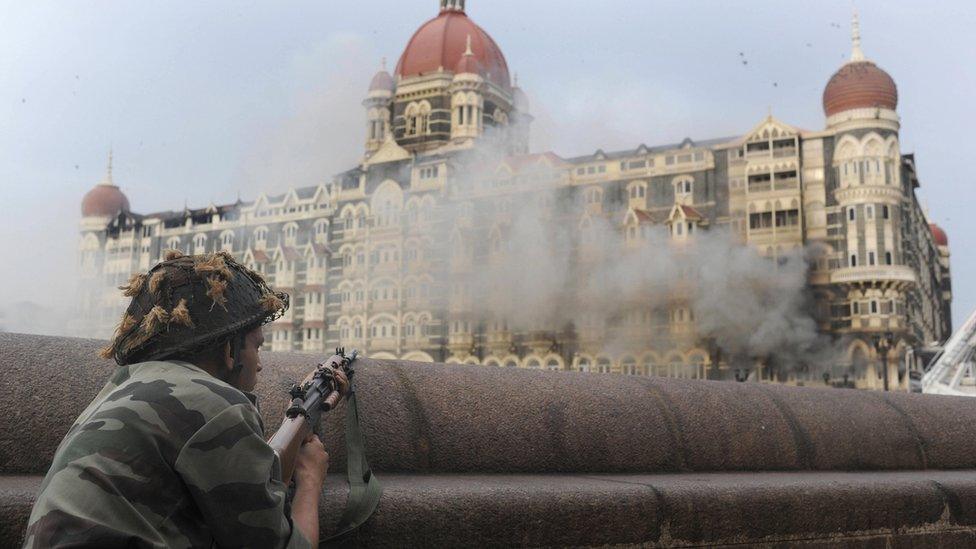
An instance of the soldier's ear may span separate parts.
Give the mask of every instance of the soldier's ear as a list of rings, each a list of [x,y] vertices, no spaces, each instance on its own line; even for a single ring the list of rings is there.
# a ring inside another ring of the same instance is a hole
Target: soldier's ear
[[[232,354],[232,349],[230,341],[223,343],[222,352],[222,357],[223,367],[227,370],[232,372],[234,370],[235,360]]]

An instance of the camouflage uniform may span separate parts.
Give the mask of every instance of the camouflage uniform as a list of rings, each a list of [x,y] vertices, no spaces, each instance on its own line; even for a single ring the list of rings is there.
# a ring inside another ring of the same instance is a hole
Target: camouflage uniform
[[[286,487],[280,480],[280,463],[264,438],[263,427],[255,402],[243,393],[191,364],[174,360],[122,365],[72,427],[58,449],[30,518],[25,546],[166,547],[310,547],[308,540],[293,526],[285,511]]]

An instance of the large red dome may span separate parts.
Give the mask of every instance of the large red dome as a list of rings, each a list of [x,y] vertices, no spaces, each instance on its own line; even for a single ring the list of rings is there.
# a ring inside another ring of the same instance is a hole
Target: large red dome
[[[511,84],[509,72],[505,58],[500,49],[491,37],[460,10],[443,10],[438,16],[422,25],[410,40],[399,61],[395,72],[398,77],[407,77],[436,72],[440,70],[451,71],[457,67],[466,50],[467,38],[471,36],[472,52],[483,69],[487,79],[499,86],[509,90]]]
[[[116,185],[105,184],[99,184],[85,195],[82,202],[82,217],[111,217],[116,215],[121,211],[129,211],[129,202],[127,198]]]
[[[847,63],[832,76],[823,92],[823,106],[827,117],[850,109],[882,107],[887,109],[896,110],[898,99],[896,84],[889,74],[871,62],[862,60]]]

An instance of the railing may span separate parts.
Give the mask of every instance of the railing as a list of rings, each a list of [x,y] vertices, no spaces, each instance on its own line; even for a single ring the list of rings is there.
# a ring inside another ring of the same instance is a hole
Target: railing
[[[772,191],[772,183],[769,181],[764,181],[760,182],[748,182],[748,189],[750,193],[767,192]]]
[[[777,179],[774,183],[774,190],[778,191],[785,190],[795,190],[799,188],[799,182],[798,178],[788,178],[784,179]]]
[[[833,272],[831,276],[831,283],[837,283],[872,282],[870,281],[905,283],[916,283],[916,276],[910,267],[898,265],[887,265],[885,266],[874,266],[850,267],[839,269]]]

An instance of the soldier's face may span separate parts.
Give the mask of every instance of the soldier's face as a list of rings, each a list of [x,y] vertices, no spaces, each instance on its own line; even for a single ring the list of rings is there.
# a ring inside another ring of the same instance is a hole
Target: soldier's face
[[[256,386],[258,378],[258,374],[262,369],[260,361],[259,350],[264,342],[264,337],[262,329],[258,327],[246,334],[241,352],[241,360],[243,368],[237,378],[231,383],[240,390],[250,392],[254,390]],[[233,369],[233,361],[231,361],[230,368]]]

